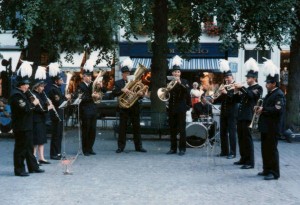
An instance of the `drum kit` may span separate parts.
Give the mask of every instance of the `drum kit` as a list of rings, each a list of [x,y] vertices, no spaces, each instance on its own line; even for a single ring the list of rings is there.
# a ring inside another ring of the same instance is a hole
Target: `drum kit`
[[[195,121],[187,124],[186,129],[186,139],[187,145],[188,147],[197,148],[201,148],[207,146],[211,147],[212,148],[216,143],[218,141],[217,136],[218,136],[216,123],[214,118],[210,116],[206,116],[204,117],[200,117]],[[214,133],[214,136],[209,136],[211,129],[215,129],[213,133]]]

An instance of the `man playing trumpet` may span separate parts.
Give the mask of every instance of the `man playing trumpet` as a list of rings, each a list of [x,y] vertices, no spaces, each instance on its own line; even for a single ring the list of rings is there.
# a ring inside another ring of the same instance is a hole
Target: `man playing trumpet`
[[[240,152],[240,156],[241,156],[239,161],[234,162],[234,165],[242,165],[240,169],[250,169],[254,168],[254,148],[251,133],[251,129],[249,126],[253,117],[254,111],[254,107],[257,103],[258,99],[262,96],[263,90],[261,86],[257,84],[258,72],[258,66],[256,61],[252,58],[251,58],[245,62],[244,67],[247,72],[246,79],[248,86],[246,89],[242,84],[238,83],[234,84],[235,93],[234,97],[235,97],[236,102],[240,103],[238,111],[237,125],[238,141],[239,148]]]

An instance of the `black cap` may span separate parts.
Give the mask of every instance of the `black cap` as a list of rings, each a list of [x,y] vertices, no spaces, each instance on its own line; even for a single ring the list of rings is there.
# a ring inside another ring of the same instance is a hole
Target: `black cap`
[[[225,71],[223,72],[224,76],[224,77],[231,76],[232,76],[232,74],[231,70],[227,70],[229,71]]]
[[[181,71],[181,70],[180,66],[176,65],[173,65],[172,70],[172,72],[177,70]]]
[[[61,74],[62,73],[58,73],[56,76],[52,77],[51,78],[54,83],[56,80],[59,80],[63,78]]]
[[[121,71],[122,73],[126,72],[130,72],[129,68],[126,66],[125,66],[121,68]]]
[[[46,85],[46,84],[45,80],[41,79],[35,79],[33,83],[33,87],[37,87],[42,84]]]
[[[19,75],[16,77],[16,82],[18,87],[19,86],[26,84],[30,84],[30,80],[28,76],[23,77]]]
[[[92,72],[88,70],[83,70],[83,75],[90,75],[91,76],[93,72]]]
[[[266,78],[265,82],[268,83],[276,83],[274,82],[278,83],[279,81],[279,75],[277,74],[273,75],[275,76],[268,75]]]
[[[258,72],[256,72],[252,70],[248,71],[245,77],[247,77],[258,78]]]

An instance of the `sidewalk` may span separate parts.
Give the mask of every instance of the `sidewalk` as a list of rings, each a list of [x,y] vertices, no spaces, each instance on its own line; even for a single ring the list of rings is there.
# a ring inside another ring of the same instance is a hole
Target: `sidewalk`
[[[157,136],[143,136],[143,146],[148,150],[147,154],[135,152],[133,142],[129,139],[124,153],[116,154],[117,143],[112,130],[99,130],[94,148],[97,155],[87,157],[80,154],[70,168],[74,175],[63,175],[65,168],[60,161],[51,160],[52,164],[41,166],[47,171],[42,174],[33,174],[25,178],[13,176],[13,152],[14,140],[10,138],[0,138],[0,204],[18,205],[53,204],[57,205],[64,204],[93,204],[97,205],[102,204],[156,204],[208,204],[212,205],[227,204],[233,205],[250,204],[296,205],[300,203],[300,177],[299,142],[288,143],[279,140],[279,145],[281,172],[281,179],[272,181],[266,181],[255,175],[262,170],[262,163],[260,151],[260,141],[255,139],[255,149],[256,165],[254,169],[248,170],[242,170],[232,164],[238,159],[231,160],[214,156],[219,152],[217,147],[215,154],[211,154],[211,149],[203,148],[188,148],[185,156],[169,155],[164,154],[169,150],[169,140],[153,140]],[[66,131],[66,139],[63,147],[69,157],[74,157],[78,150],[78,130],[74,129]],[[49,152],[50,140],[45,146],[46,159],[49,159]]]

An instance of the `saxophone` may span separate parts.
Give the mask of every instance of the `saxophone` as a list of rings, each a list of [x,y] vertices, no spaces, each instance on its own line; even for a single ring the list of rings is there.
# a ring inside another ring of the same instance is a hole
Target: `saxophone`
[[[93,97],[92,96],[94,103],[99,104],[101,101],[104,95],[102,91],[101,92],[101,88],[98,85],[98,83],[101,83],[103,79],[103,74],[104,76],[105,71],[101,70],[98,74],[96,78],[93,83],[92,88],[92,94],[96,92],[97,93],[98,93],[100,97],[99,98]]]
[[[148,86],[143,84],[141,79],[143,75],[147,69],[146,67],[140,64],[139,65],[134,73],[135,79],[127,83],[124,88],[126,88],[130,90],[132,92],[128,93],[123,93],[119,98],[119,107],[124,108],[130,108],[140,97],[138,94],[140,91],[144,93],[145,93],[148,88]]]

